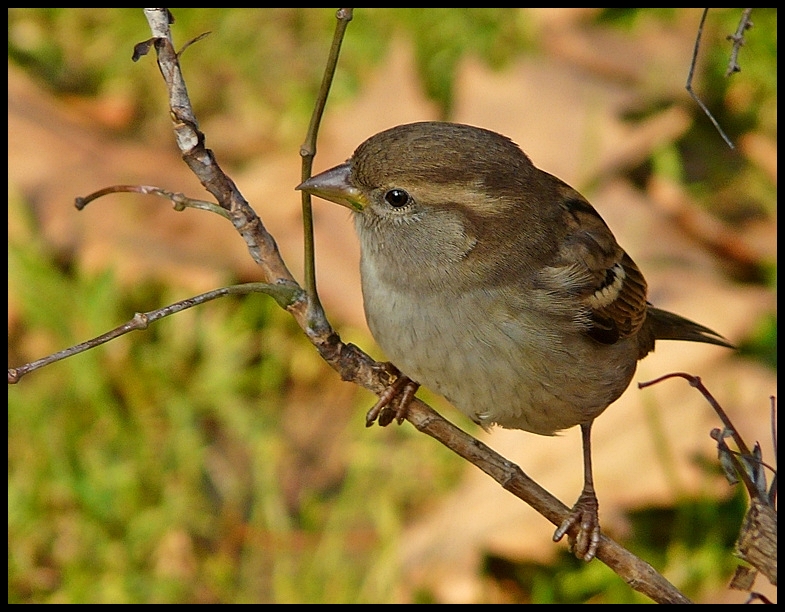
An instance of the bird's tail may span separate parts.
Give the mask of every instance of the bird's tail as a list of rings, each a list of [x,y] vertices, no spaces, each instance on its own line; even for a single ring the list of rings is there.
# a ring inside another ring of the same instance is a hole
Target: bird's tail
[[[649,306],[648,315],[654,335],[654,339],[675,340],[699,342],[717,345],[729,348],[736,348],[719,334],[711,329],[668,311]]]

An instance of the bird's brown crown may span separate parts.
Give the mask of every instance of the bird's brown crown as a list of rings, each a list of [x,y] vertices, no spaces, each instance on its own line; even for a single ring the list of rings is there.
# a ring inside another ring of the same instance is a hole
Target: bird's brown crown
[[[433,184],[481,184],[487,188],[504,190],[520,188],[520,182],[525,179],[533,168],[530,160],[512,140],[495,132],[463,124],[443,122],[419,122],[395,127],[374,135],[359,146],[353,156],[353,181],[357,187],[373,188],[402,179]]]

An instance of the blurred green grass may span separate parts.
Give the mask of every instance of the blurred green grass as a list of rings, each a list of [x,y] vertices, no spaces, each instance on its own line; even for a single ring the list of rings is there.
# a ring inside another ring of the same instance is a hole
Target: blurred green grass
[[[238,299],[227,298],[161,321],[148,329],[37,372],[9,390],[8,487],[9,602],[374,602],[394,600],[400,574],[394,553],[405,520],[458,482],[464,463],[407,427],[367,432],[361,419],[371,397],[337,381],[286,314],[265,296]],[[190,9],[176,12],[179,31],[193,35],[221,28],[230,44],[186,51],[198,54],[199,71],[186,74],[201,121],[230,115],[248,140],[237,143],[235,163],[260,143],[301,138],[331,35],[333,9],[252,11]],[[119,90],[132,98],[133,117],[116,132],[124,137],[160,139],[160,84],[157,69],[128,71],[129,49],[145,35],[146,26],[139,10],[9,9],[9,57],[62,95],[103,96]],[[88,275],[38,241],[31,203],[10,192],[9,211],[27,218],[25,239],[9,243],[9,295],[13,295],[15,318],[9,329],[9,364],[16,365],[101,333],[140,312],[186,297],[178,287],[144,284],[127,289],[109,274]],[[476,12],[359,11],[346,44],[333,99],[353,95],[371,65],[382,57],[393,30],[410,32],[425,88],[449,117],[455,65],[468,52],[496,66],[537,44],[536,36],[508,13],[479,8]],[[725,126],[776,132],[776,73],[761,50],[731,82],[717,78],[727,60],[727,49],[708,44],[712,80],[706,101]],[[704,154],[705,128],[693,130],[670,151],[676,172],[702,202],[736,202],[743,196],[748,216],[774,214],[765,204],[776,200],[776,189],[747,164],[729,176],[718,171],[728,160]],[[577,566],[567,557],[561,565],[513,577],[524,601],[640,601],[639,597],[601,565]],[[706,537],[706,547],[686,546],[696,525],[674,520],[667,536],[638,552],[660,569],[678,567],[689,595],[727,578],[730,547],[723,538]],[[752,15],[772,53],[776,65],[776,13],[757,9]],[[776,343],[776,316],[749,351],[769,358]],[[675,19],[674,13],[629,9],[622,25],[633,29],[642,18]],[[733,31],[738,12],[717,10],[723,22],[714,32]],[[555,592],[554,583],[583,585],[572,592]],[[666,172],[655,158],[642,172]],[[317,415],[306,409],[316,403],[324,407]],[[694,512],[687,504],[670,512]],[[498,564],[488,577],[498,580]]]

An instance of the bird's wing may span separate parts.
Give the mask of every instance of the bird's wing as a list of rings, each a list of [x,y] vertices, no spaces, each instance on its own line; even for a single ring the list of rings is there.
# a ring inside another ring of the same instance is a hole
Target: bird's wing
[[[647,284],[636,264],[617,243],[611,231],[597,212],[579,193],[559,181],[561,196],[561,218],[564,234],[554,261],[542,271],[543,281],[574,297],[580,306],[576,310],[576,318],[590,337],[602,343],[611,344],[636,333],[642,327],[647,311]]]

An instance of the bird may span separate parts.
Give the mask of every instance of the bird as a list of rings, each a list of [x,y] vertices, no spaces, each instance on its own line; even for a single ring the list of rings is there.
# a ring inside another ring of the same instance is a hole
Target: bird
[[[396,126],[371,136],[358,146],[348,161],[304,180],[296,189],[350,208],[359,240],[361,284],[365,316],[374,339],[401,374],[368,415],[369,425],[395,396],[406,396],[394,413],[402,422],[406,404],[421,384],[438,393],[486,430],[494,425],[549,436],[577,425],[581,428],[585,482],[579,498],[552,537],[556,542],[569,532],[573,554],[589,562],[596,555],[601,533],[591,462],[591,430],[593,422],[629,386],[639,361],[654,349],[656,340],[684,340],[734,348],[727,340],[709,328],[648,303],[647,284],[639,268],[617,242],[610,229],[587,199],[563,181],[536,167],[522,149],[508,137],[483,128],[453,122],[425,121]]]

